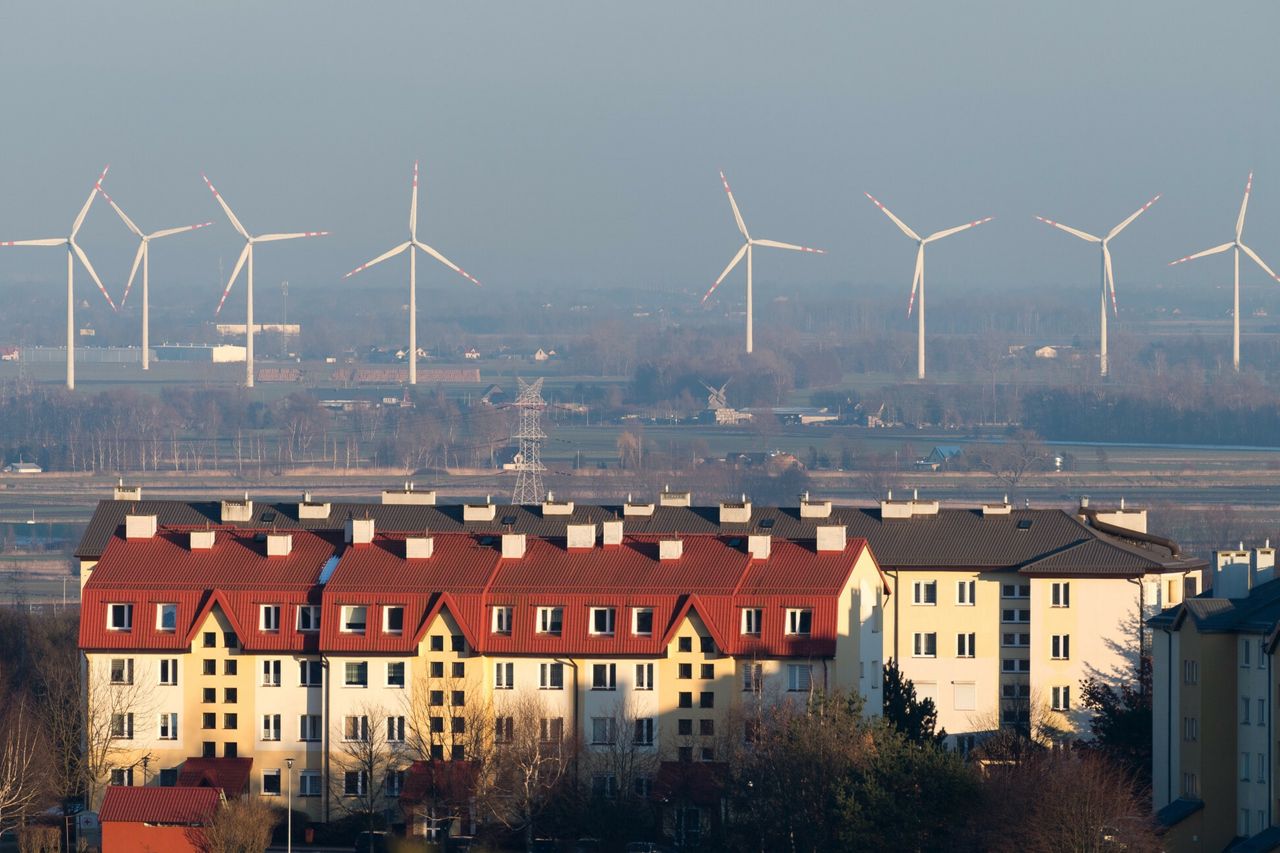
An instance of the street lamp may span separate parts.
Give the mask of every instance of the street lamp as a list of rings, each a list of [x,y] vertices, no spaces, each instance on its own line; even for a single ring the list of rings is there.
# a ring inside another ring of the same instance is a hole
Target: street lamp
[[[286,839],[287,853],[292,853],[292,768],[294,760],[291,756],[285,759],[288,772],[288,798],[287,821],[287,832]]]

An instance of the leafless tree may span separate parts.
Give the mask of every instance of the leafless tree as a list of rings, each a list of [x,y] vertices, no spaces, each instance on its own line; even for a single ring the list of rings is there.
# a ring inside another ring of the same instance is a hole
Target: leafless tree
[[[335,730],[331,735],[335,770],[331,775],[334,800],[342,812],[364,818],[368,830],[376,829],[377,819],[388,807],[388,774],[401,770],[399,731],[389,736],[390,719],[395,715],[382,705],[364,704],[355,709],[355,713],[334,720]]]
[[[39,738],[37,729],[29,717],[26,697],[21,697],[5,711],[0,713],[0,830],[21,822],[36,805],[44,786],[37,758]]]
[[[257,853],[267,848],[270,843],[273,829],[281,820],[281,812],[262,799],[253,797],[243,797],[238,799],[221,802],[207,827],[191,827],[186,834],[194,847],[202,853]]]
[[[577,750],[576,733],[565,727],[563,718],[555,717],[535,692],[521,692],[495,706],[495,712],[503,727],[502,737],[494,752],[492,775],[493,792],[488,802],[491,814],[509,829],[523,832],[527,847],[532,844],[536,822],[566,781]]]
[[[1021,430],[1013,434],[1005,443],[974,446],[968,453],[969,462],[975,469],[986,471],[1008,487],[1011,492],[1015,492],[1026,476],[1032,472],[1048,467],[1051,455],[1039,436],[1030,430]]]

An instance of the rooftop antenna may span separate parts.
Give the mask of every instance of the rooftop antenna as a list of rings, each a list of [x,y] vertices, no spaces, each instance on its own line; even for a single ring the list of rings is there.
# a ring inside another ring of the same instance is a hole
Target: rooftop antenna
[[[1029,509],[1030,509],[1030,501],[1029,497],[1025,498],[1024,499],[1024,508]]]
[[[547,405],[541,394],[544,379],[540,378],[529,384],[519,378],[520,393],[513,406],[519,410],[519,426],[515,438],[519,443],[518,457],[514,465],[517,475],[512,500],[513,504],[537,504],[542,502],[543,489],[542,474],[546,470],[540,459],[541,443],[547,437],[540,426],[540,415]]]

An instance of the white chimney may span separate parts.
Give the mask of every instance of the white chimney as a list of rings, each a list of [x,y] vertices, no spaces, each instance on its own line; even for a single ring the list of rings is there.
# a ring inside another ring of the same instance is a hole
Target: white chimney
[[[385,490],[381,491],[381,503],[385,505],[436,505],[436,490],[415,490],[413,482],[406,482],[401,491]]]
[[[637,503],[631,501],[630,495],[623,508],[625,517],[653,516],[655,505],[652,503]]]
[[[351,544],[370,544],[374,538],[375,528],[374,518],[365,518],[348,518],[345,523],[344,534],[344,542]]]
[[[243,501],[229,500],[221,500],[220,519],[223,523],[232,522],[246,522],[251,519],[253,512],[253,503],[246,494]]]
[[[691,506],[691,493],[687,491],[672,492],[668,488],[664,488],[663,492],[659,494],[659,506],[666,507],[687,507]]]
[[[434,538],[427,536],[420,537],[407,537],[405,540],[405,559],[426,559],[432,557],[434,552]]]
[[[662,539],[659,543],[659,559],[662,561],[677,560],[682,557],[683,547],[683,540],[676,538],[672,539]]]
[[[800,503],[800,518],[826,518],[831,515],[832,507],[832,502],[829,500],[811,500],[807,492]]]
[[[287,556],[291,553],[292,545],[292,533],[269,533],[267,536],[267,557]]]
[[[1269,546],[1269,539],[1266,547],[1254,549],[1252,566],[1253,572],[1252,585],[1256,586],[1276,578],[1276,551]]]
[[[843,552],[846,545],[846,529],[844,525],[819,525],[815,527],[816,537],[816,551],[821,552]]]
[[[571,549],[589,549],[595,546],[596,530],[595,524],[567,524],[566,529],[566,548]]]
[[[504,533],[502,536],[502,559],[518,559],[524,557],[526,548],[526,535],[522,533]]]
[[[127,540],[138,539],[149,539],[154,537],[157,531],[157,515],[148,515],[128,514],[125,520],[125,536]]]
[[[464,522],[477,521],[493,521],[496,516],[496,506],[490,502],[482,504],[465,504],[463,508],[463,518]]]
[[[982,516],[999,515],[1010,515],[1012,507],[1006,498],[1003,503],[991,504],[984,503],[982,506]]]
[[[330,504],[327,502],[313,502],[309,492],[305,492],[302,500],[298,506],[298,519],[328,519],[330,512]]]
[[[216,532],[210,528],[203,530],[194,530],[190,532],[189,547],[191,551],[212,549],[215,543]]]
[[[548,492],[542,506],[542,510],[543,516],[555,516],[572,515],[574,508],[574,501],[555,501],[553,493]]]
[[[767,560],[771,552],[771,536],[767,534],[751,534],[748,538],[748,551],[752,558],[758,560]]]
[[[719,506],[719,524],[736,523],[746,523],[750,521],[752,507],[751,502],[746,500],[744,495],[742,502],[721,502]]]
[[[1214,598],[1226,598],[1237,599],[1247,597],[1251,586],[1251,572],[1249,552],[1242,550],[1215,552],[1215,560],[1212,590]]]
[[[141,501],[141,486],[126,486],[121,478],[113,490],[113,500],[122,501]]]
[[[619,519],[605,520],[601,525],[602,529],[602,544],[605,546],[618,546],[622,544],[623,536],[624,522]]]

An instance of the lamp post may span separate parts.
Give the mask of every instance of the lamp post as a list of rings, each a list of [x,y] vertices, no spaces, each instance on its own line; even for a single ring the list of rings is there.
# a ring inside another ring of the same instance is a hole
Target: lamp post
[[[288,799],[287,822],[287,830],[286,841],[287,853],[292,853],[292,768],[294,760],[292,757],[287,757],[286,763],[288,774]]]

